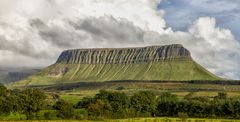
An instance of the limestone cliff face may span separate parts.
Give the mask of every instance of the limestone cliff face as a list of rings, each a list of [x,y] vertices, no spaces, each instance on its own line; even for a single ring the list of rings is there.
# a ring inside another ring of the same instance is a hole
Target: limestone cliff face
[[[139,47],[133,48],[105,48],[87,49],[83,49],[67,50],[62,52],[57,61],[57,63],[74,64],[123,64],[140,63],[145,62],[169,60],[182,59],[191,59],[190,52],[181,45],[179,44],[172,44],[174,45],[158,46]]]
[[[42,86],[49,86],[54,84],[63,83],[90,82],[118,81],[129,81],[133,80],[144,81],[163,80],[170,81],[177,81],[200,80],[219,80],[220,78],[209,72],[200,65],[195,62],[190,56],[190,52],[181,45],[177,44],[172,44],[174,45],[156,46],[141,47],[129,48],[109,48],[87,49],[83,49],[67,50],[62,52],[58,59],[56,63],[44,69],[37,74],[32,76],[18,84],[16,82],[15,86]]]

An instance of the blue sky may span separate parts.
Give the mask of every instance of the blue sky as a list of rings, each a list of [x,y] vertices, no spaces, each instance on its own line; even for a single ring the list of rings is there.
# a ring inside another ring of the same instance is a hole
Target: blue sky
[[[166,21],[168,26],[173,28],[173,30],[177,30],[186,31],[189,26],[190,25],[197,19],[200,17],[208,16],[209,17],[213,17],[216,19],[217,25],[218,27],[230,29],[235,36],[238,41],[240,40],[240,23],[239,25],[240,19],[240,0],[164,0],[159,4],[158,8],[161,9],[165,10],[165,12],[166,12],[164,17]]]
[[[193,59],[208,70],[221,77],[232,79],[240,79],[240,40],[240,27],[239,23],[240,17],[240,0],[35,0],[0,0],[0,66],[17,67],[45,67],[55,63],[59,55],[63,50],[77,48],[130,47],[156,45],[166,45],[176,43],[181,44],[190,51]]]

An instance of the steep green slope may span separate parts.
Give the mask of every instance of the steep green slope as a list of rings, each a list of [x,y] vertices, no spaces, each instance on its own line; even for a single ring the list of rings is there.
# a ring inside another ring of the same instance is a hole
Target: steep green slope
[[[137,64],[97,64],[93,65],[89,64],[55,64],[45,69],[37,75],[32,76],[25,80],[17,83],[16,86],[27,86],[44,85],[48,85],[60,83],[85,82],[93,82],[97,81],[102,82],[102,81],[125,80],[180,80],[178,81],[187,80],[216,80],[220,78],[207,71],[202,67],[193,61],[189,60],[182,60],[180,61],[173,61],[157,62]],[[61,69],[62,68],[69,68],[68,72],[62,76],[50,76],[52,71]]]
[[[20,82],[12,84],[12,86],[27,86],[48,85],[62,83],[85,82],[101,82],[105,81],[126,80],[143,80],[147,81],[156,80],[171,80],[175,81],[198,80],[216,80],[221,79],[206,70],[201,66],[191,59],[190,53],[184,48],[180,45],[169,45],[165,46],[156,46],[140,48],[131,48],[109,49],[92,49],[72,50],[64,51],[60,56],[56,63],[46,68],[39,73],[28,78]]]

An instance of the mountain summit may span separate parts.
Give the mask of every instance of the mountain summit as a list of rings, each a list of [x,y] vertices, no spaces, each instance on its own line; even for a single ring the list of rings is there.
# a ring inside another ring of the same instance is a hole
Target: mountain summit
[[[132,64],[148,62],[155,62],[167,60],[184,59],[191,59],[190,52],[181,45],[177,44],[173,44],[175,45],[157,46],[140,47],[132,48],[103,48],[89,49],[85,49],[67,50],[63,52],[62,53],[59,58],[58,57],[57,63],[73,64]]]
[[[102,82],[106,81],[127,80],[142,80],[146,81],[159,80],[179,81],[196,80],[216,80],[220,78],[209,72],[193,60],[189,51],[180,44],[171,44],[173,45],[155,46],[142,47],[120,48],[105,48],[83,49],[66,50],[62,52],[58,59],[56,63],[42,70],[41,72],[15,84],[16,85],[32,86],[39,85],[48,85],[61,83],[84,82]]]

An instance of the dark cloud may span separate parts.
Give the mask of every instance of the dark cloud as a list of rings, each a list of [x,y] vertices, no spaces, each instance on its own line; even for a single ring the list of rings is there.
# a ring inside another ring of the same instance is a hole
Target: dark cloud
[[[42,30],[47,28],[47,26],[41,19],[37,18],[35,19],[33,19],[29,20],[29,24],[30,26],[39,30]]]
[[[159,5],[160,9],[156,11],[156,6],[160,0],[120,0],[116,1],[110,0],[44,0],[39,1],[27,0],[8,0],[6,3],[8,6],[0,2],[0,38],[0,65],[14,65],[18,66],[22,65],[29,66],[45,66],[54,63],[61,51],[66,49],[77,48],[108,47],[128,47],[133,46],[162,45],[176,43],[183,44],[186,48],[190,50],[194,59],[209,70],[223,77],[239,79],[239,75],[240,45],[235,39],[230,30],[222,28],[230,25],[235,32],[240,32],[238,25],[239,13],[238,0],[162,0],[168,2],[166,6]],[[175,29],[166,27],[166,22]],[[163,20],[165,15],[167,21]],[[209,17],[201,17],[203,16],[211,16]],[[225,26],[223,23],[227,23]]]
[[[33,45],[31,44],[29,40],[25,39],[27,40],[22,39],[24,40],[11,40],[7,39],[3,36],[0,36],[0,42],[1,42],[0,46],[0,50],[13,52],[14,53],[21,55],[23,55],[36,58],[42,58],[46,56],[47,56],[47,52],[42,52],[36,51],[39,49],[35,49]],[[20,42],[18,43],[12,43],[14,42]]]
[[[91,17],[88,18],[83,20],[79,20],[75,22],[70,21],[69,23],[77,30],[83,31],[89,33],[92,37],[96,39],[96,41],[107,41],[110,43],[118,43],[120,44],[125,43],[130,44],[128,43],[136,44],[140,43],[144,43],[143,37],[145,32],[138,27],[137,27],[131,22],[130,22],[125,19],[120,19],[118,20],[114,18],[111,16],[104,16],[99,18]]]
[[[29,21],[29,25],[36,30],[41,38],[47,42],[51,43],[51,45],[55,46],[61,49],[74,48],[78,48],[86,46],[95,47],[118,47],[130,45],[135,45],[135,46],[144,44],[144,31],[130,22],[125,19],[116,19],[111,16],[105,16],[97,18],[95,17],[91,17],[84,19],[79,19],[74,21],[69,19],[64,20],[61,26],[56,24],[52,24],[50,25],[46,23],[39,19],[33,19]]]
[[[33,19],[29,21],[30,26],[34,28],[38,33],[41,38],[46,41],[50,43],[54,46],[61,48],[70,48],[75,46],[78,45],[81,40],[85,40],[84,35],[79,34],[76,32],[72,31],[72,29],[68,27],[64,27],[57,25],[48,25],[40,19],[38,17],[37,19]]]
[[[43,40],[45,40],[51,42],[53,45],[65,48],[70,47],[75,45],[74,40],[75,37],[74,36],[72,33],[62,29],[58,27],[52,27],[54,28],[49,28],[46,30],[41,30],[40,29],[39,34]],[[81,39],[79,38],[78,38],[79,40]]]

